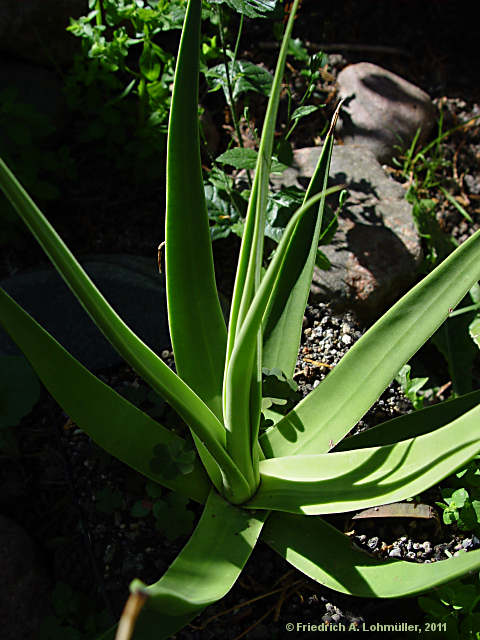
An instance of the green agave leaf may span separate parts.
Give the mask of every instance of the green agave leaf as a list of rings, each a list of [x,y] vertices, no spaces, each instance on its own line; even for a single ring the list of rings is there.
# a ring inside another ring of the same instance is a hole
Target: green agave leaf
[[[302,320],[308,297],[316,258],[325,202],[323,197],[318,206],[317,215],[305,215],[299,222],[290,242],[284,261],[284,276],[278,283],[275,294],[271,296],[267,310],[263,339],[262,367],[278,368],[289,377],[293,376],[301,338]],[[326,189],[333,146],[333,128],[338,115],[337,109],[312,178],[304,198],[304,203],[314,195]]]
[[[236,343],[231,355],[225,378],[225,407],[224,412],[226,425],[235,425],[235,429],[227,434],[227,446],[243,473],[247,473],[247,466],[249,462],[249,452],[245,447],[245,442],[249,442],[250,433],[251,409],[250,397],[251,389],[245,382],[246,372],[253,370],[253,364],[257,351],[258,345],[255,340],[260,330],[264,314],[271,296],[275,293],[277,286],[282,280],[285,268],[284,258],[299,220],[311,210],[312,205],[322,199],[328,194],[339,190],[339,187],[334,187],[317,194],[311,198],[295,212],[287,226],[281,240],[251,304],[250,308],[237,338]],[[240,453],[240,457],[234,457],[233,450]],[[261,398],[259,404],[259,413],[261,406]],[[244,433],[244,441],[240,438]]]
[[[26,355],[41,381],[74,422],[105,450],[149,478],[200,502],[205,502],[211,485],[197,457],[192,470],[189,474],[164,475],[161,469],[151,466],[155,456],[155,449],[160,446],[185,446],[185,441],[152,419],[99,380],[74,358],[46,331],[0,288],[0,322]]]
[[[311,515],[335,513],[361,509],[399,501],[426,490],[460,467],[480,451],[480,405],[447,425],[433,432],[391,445],[318,455],[300,455],[269,459],[260,462],[260,472],[261,484],[256,494],[244,507],[276,510]]]
[[[480,403],[480,389],[454,399],[397,417],[350,437],[345,438],[334,448],[334,452],[351,450],[368,447],[393,444],[399,441],[429,433],[448,424]]]
[[[355,547],[350,539],[321,518],[275,513],[270,516],[262,533],[262,539],[290,563],[313,579],[327,587],[343,593],[365,597],[397,598],[417,594],[463,576],[467,572],[479,571],[480,567],[480,550],[462,553],[457,557],[443,561],[426,564],[414,563],[398,560],[381,560]]]
[[[432,272],[402,298],[362,336],[316,389],[311,393],[290,413],[262,436],[261,445],[266,457],[279,457],[303,452],[314,453],[326,453],[346,435],[384,390],[399,370],[442,323],[448,317],[449,309],[455,307],[480,276],[480,232],[477,232],[459,247]]]
[[[0,356],[0,429],[18,425],[21,419],[29,413],[40,397],[40,385],[37,377],[28,363],[23,356]]]
[[[268,183],[273,146],[275,125],[289,40],[293,28],[294,16],[298,6],[298,0],[294,1],[282,43],[264,123],[258,156],[258,160],[246,217],[232,301],[227,344],[226,366],[224,379],[223,412],[227,434],[227,449],[254,491],[258,480],[256,459],[258,430],[260,422],[261,396],[261,339],[258,325],[248,339],[242,338],[243,345],[231,372],[230,359],[242,324],[248,312],[255,293],[260,285],[264,238],[265,216],[268,193]],[[240,386],[236,379],[242,369]]]
[[[169,324],[177,372],[218,417],[222,419],[222,391],[227,332],[216,288],[209,223],[205,199],[201,165],[198,119],[198,85],[201,13],[201,0],[191,0],[188,5],[177,61],[169,127],[167,162],[166,239],[165,258]]]
[[[157,612],[171,616],[188,616],[194,614],[223,597],[232,587],[254,548],[268,513],[255,515],[228,503],[212,490],[209,495],[201,518],[194,532],[188,542],[161,579],[153,585],[146,586],[139,580],[133,581],[130,588],[131,592],[139,591],[148,596],[147,607]]]
[[[260,279],[259,269],[261,265],[263,256],[263,232],[265,224],[265,214],[268,195],[268,185],[270,166],[273,148],[275,126],[290,35],[293,28],[294,15],[298,7],[298,0],[295,0],[285,32],[278,60],[264,122],[254,178],[247,213],[245,226],[243,234],[232,301],[230,319],[228,331],[227,364],[234,345],[236,336],[246,314]]]
[[[214,484],[220,492],[224,483],[219,470],[221,466],[225,475],[225,483],[238,494],[238,500],[242,500],[248,485],[224,448],[225,442],[225,429],[220,421],[209,408],[183,380],[177,375],[146,345],[129,328],[109,304],[85,272],[50,224],[33,202],[2,160],[0,158],[0,186],[9,200],[36,238],[62,277],[95,323],[112,345],[152,388],[156,391],[176,410],[198,439],[200,454]]]

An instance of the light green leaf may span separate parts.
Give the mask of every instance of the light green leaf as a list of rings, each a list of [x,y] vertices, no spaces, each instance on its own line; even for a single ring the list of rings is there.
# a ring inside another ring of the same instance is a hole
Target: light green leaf
[[[299,222],[292,238],[285,257],[283,278],[279,280],[274,294],[271,298],[265,315],[266,319],[263,336],[263,347],[262,366],[270,368],[279,368],[289,377],[293,376],[301,337],[302,321],[310,289],[314,266],[318,253],[318,246],[325,203],[325,198],[322,198],[314,215],[305,215]],[[311,197],[326,189],[333,145],[333,128],[338,114],[337,110],[325,142],[314,173],[304,197],[304,203]]]
[[[326,453],[343,438],[371,406],[388,385],[398,371],[441,324],[448,316],[449,308],[454,308],[480,276],[480,231],[473,235],[399,301],[361,337],[317,388],[312,392],[289,414],[262,436],[261,444],[266,457],[276,457],[301,453]]]
[[[314,455],[300,455],[269,459],[260,462],[261,484],[256,494],[245,506],[249,508],[269,509],[312,515],[335,513],[361,509],[399,501],[420,493],[442,480],[464,464],[480,451],[480,404],[448,425],[428,434],[391,445],[334,453]]]
[[[199,448],[206,467],[215,486],[221,492],[223,483],[217,465],[222,466],[224,472],[229,478],[228,484],[241,494],[246,482],[225,450],[225,431],[221,422],[209,408],[187,384],[177,375],[144,343],[134,333],[123,321],[110,305],[94,284],[78,262],[5,164],[0,157],[0,186],[11,203],[38,241],[62,277],[95,323],[112,345],[141,376],[155,390],[176,410],[192,431],[203,443]],[[10,328],[13,339],[17,340],[14,323]],[[2,296],[7,306],[10,298],[3,292]],[[209,450],[206,454],[204,447]]]
[[[480,404],[480,389],[463,396],[394,418],[374,427],[344,439],[334,447],[334,451],[345,451],[368,447],[392,444],[410,438],[426,434],[446,425]]]
[[[468,328],[469,332],[470,335],[475,344],[480,348],[480,316],[477,315],[474,320],[470,323]]]
[[[261,398],[261,339],[257,317],[252,325],[254,334],[242,339],[244,343],[233,373],[230,370],[230,360],[240,331],[256,292],[260,285],[264,241],[265,213],[268,196],[268,185],[276,120],[289,39],[293,28],[294,15],[298,6],[298,0],[294,0],[292,10],[286,27],[268,103],[259,149],[258,160],[250,197],[242,240],[232,300],[228,333],[225,374],[224,378],[223,411],[227,435],[227,449],[248,481],[253,492],[258,484],[257,442],[260,420]],[[243,366],[243,373],[239,388],[231,385]]]
[[[95,442],[109,453],[146,476],[199,502],[204,502],[210,488],[209,481],[197,457],[191,474],[184,475],[180,473],[166,477],[161,468],[155,471],[150,467],[155,455],[154,450],[159,445],[186,444],[183,439],[166,429],[99,380],[74,358],[49,334],[10,298],[4,291],[0,288],[0,323],[24,352],[43,384],[74,422],[90,436]]]
[[[226,502],[212,490],[209,496],[200,520],[193,534],[183,549],[161,579],[153,585],[146,586],[139,580],[133,581],[130,588],[132,592],[140,591],[148,596],[147,607],[166,616],[183,616],[193,614],[223,597],[231,589],[253,549],[263,526],[267,513],[257,516]]]
[[[324,586],[348,594],[365,597],[397,598],[417,594],[463,576],[467,572],[479,571],[480,567],[480,550],[471,551],[447,560],[428,564],[407,562],[399,560],[383,560],[367,553],[355,546],[352,540],[319,517],[296,516],[288,514],[273,513],[270,517],[262,533],[262,539],[295,567]]]
[[[251,443],[256,442],[257,434],[250,434],[251,416],[250,410],[251,406],[249,394],[250,390],[249,385],[245,383],[246,373],[254,370],[253,363],[255,358],[258,354],[258,345],[256,339],[260,331],[265,311],[272,295],[275,295],[276,288],[283,278],[285,266],[285,256],[299,220],[311,210],[313,204],[324,198],[327,194],[337,191],[339,187],[333,187],[310,198],[303,206],[299,208],[289,222],[271,262],[250,305],[248,312],[236,339],[225,376],[225,407],[224,414],[227,427],[227,447],[243,473],[246,473],[250,459],[248,451],[245,447],[245,441]],[[233,453],[234,449],[241,456],[237,459]],[[261,398],[257,409],[260,416]],[[259,384],[261,384],[261,370],[259,376]],[[257,482],[251,487],[256,489]],[[237,462],[243,457],[242,463]]]
[[[167,159],[167,189],[165,247],[166,280],[170,334],[178,373],[221,421],[222,417],[222,404],[221,400],[227,332],[216,288],[209,223],[205,200],[200,154],[200,141],[197,117],[201,11],[201,1],[189,3],[180,45],[176,69],[169,128]]]

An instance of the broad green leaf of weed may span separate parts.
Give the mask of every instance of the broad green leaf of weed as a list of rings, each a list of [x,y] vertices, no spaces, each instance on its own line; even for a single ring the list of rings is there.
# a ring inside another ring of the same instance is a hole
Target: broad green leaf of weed
[[[216,4],[225,4],[240,13],[241,13],[250,18],[261,18],[272,17],[272,15],[280,4],[279,0],[211,0],[211,3]]]
[[[235,100],[243,93],[251,91],[268,96],[272,87],[273,77],[267,70],[259,66],[244,60],[237,60],[233,64],[229,63],[229,69],[233,91],[233,99]],[[228,96],[227,74],[224,63],[221,63],[205,71],[205,75],[210,86],[211,91],[223,90],[226,96]]]

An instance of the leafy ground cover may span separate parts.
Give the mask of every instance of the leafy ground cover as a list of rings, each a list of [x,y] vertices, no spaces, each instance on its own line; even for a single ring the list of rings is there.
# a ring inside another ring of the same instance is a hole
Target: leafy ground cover
[[[138,481],[121,465],[103,456],[44,395],[38,408],[24,420],[17,434],[18,455],[7,454],[7,467],[17,480],[7,503],[11,514],[36,534],[52,568],[51,575],[57,587],[52,593],[53,615],[45,624],[45,637],[88,637],[119,609],[124,599],[124,586],[142,569],[146,580],[155,580],[180,548],[195,513],[192,504],[172,503],[170,496]],[[399,620],[398,607],[404,605],[410,620],[423,618],[419,609],[412,615],[412,602],[396,604],[353,600],[327,592],[299,575],[287,574],[266,549],[260,556],[251,559],[245,580],[228,598],[233,611],[216,606],[181,637],[238,637],[246,631],[249,637],[282,637],[287,620],[318,621],[324,616],[331,620]],[[330,54],[316,102],[334,104],[334,75],[348,61],[369,59],[404,74],[430,90],[444,110],[444,131],[478,116],[478,101],[473,82],[461,84],[462,77],[450,72],[450,57],[438,65],[437,31],[427,42],[429,55],[405,56],[405,49],[421,52],[418,30],[415,42],[394,38],[391,20],[381,9],[369,16],[347,2],[344,8],[351,20],[350,42],[364,48],[357,51],[338,45],[340,53]],[[107,173],[97,158],[87,155],[82,159],[91,176],[73,192],[70,220],[58,220],[62,232],[77,252],[96,246],[101,252],[122,251],[151,255],[152,226],[162,199],[161,188],[153,189],[139,185],[120,187],[114,175]],[[412,197],[429,201],[442,231],[460,241],[478,224],[478,129],[473,123],[445,137],[439,153],[428,163],[434,178],[426,185],[428,167],[410,168],[403,157],[397,178],[414,188]],[[372,552],[378,547],[384,555],[410,541],[417,558],[446,557],[442,544],[451,554],[468,539],[474,547],[475,484],[456,487],[471,493],[432,495],[431,500],[446,503],[450,521],[437,532],[431,530],[432,522],[416,525],[416,537],[407,532],[374,529],[362,534],[360,525],[355,527],[356,542]],[[301,387],[313,387],[329,367],[335,364],[343,348],[337,348],[342,335],[352,335],[352,343],[362,329],[350,318],[329,319],[328,310],[323,310],[328,321],[323,328],[332,332],[325,350],[319,349],[318,310],[310,310],[306,317],[298,380]],[[340,18],[332,7],[324,30],[313,32],[316,8],[305,0],[303,13],[311,17],[301,27],[312,54],[318,41],[344,41],[346,35],[337,31]],[[169,411],[155,398],[150,398],[129,369],[103,373],[107,381],[155,412]],[[275,38],[255,22],[242,45],[246,58],[269,66],[269,52]],[[23,247],[8,247],[1,261],[4,274],[36,262],[38,255],[25,239]],[[396,385],[378,403],[370,420],[393,416],[409,407]],[[430,375],[432,394],[445,397],[449,390],[441,388],[451,377],[439,358],[433,372],[424,372],[424,361],[412,367],[413,376]],[[322,123],[305,119],[290,137],[296,147],[314,143]],[[224,146],[236,129],[211,95],[207,95]],[[229,287],[228,253],[237,245],[233,236],[217,248],[218,261],[226,292]],[[377,42],[382,18],[384,22],[382,43],[395,44],[403,54],[371,50],[365,43]],[[301,61],[292,64],[290,83],[305,92]],[[119,238],[118,217],[135,210]],[[96,191],[95,220],[83,213]],[[439,607],[424,601],[420,603],[430,614],[440,618]],[[98,584],[98,593],[86,605],[82,595],[91,592],[91,583]],[[403,8],[398,8],[398,23],[410,18]],[[440,185],[454,194],[457,205],[441,192]],[[465,219],[457,204],[471,213],[473,223]],[[242,134],[245,146],[252,128],[247,126]],[[84,610],[97,611],[97,617],[85,618]],[[346,324],[352,328],[347,333],[333,330]],[[71,592],[61,588],[68,575]],[[470,520],[461,511],[470,503]],[[248,108],[255,113],[255,100]],[[344,530],[349,523],[336,523]],[[159,551],[158,536],[164,541]],[[176,529],[172,524],[174,510]]]

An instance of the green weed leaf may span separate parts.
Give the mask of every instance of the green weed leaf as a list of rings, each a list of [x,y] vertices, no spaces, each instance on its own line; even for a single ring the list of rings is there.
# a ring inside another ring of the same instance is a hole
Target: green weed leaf
[[[273,80],[272,76],[266,69],[245,60],[239,60],[229,64],[229,70],[233,91],[232,97],[235,100],[243,93],[251,91],[267,96],[270,94]],[[222,89],[227,97],[228,95],[227,72],[223,62],[205,71],[205,75],[212,91]]]
[[[291,117],[292,120],[298,120],[307,116],[316,111],[320,108],[319,106],[311,105],[305,105],[307,106],[303,106],[296,108]]]
[[[157,54],[150,43],[146,42],[142,53],[139,60],[139,64],[141,72],[148,81],[153,82],[159,79],[161,68],[160,61]]]
[[[250,18],[263,18],[272,17],[272,15],[280,4],[279,0],[210,0],[212,4],[225,4],[236,11]]]

